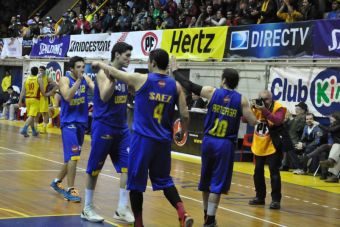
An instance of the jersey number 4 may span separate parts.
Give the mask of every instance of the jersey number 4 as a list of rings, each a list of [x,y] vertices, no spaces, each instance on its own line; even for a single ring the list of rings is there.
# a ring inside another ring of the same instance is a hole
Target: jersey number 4
[[[216,119],[215,120],[214,126],[210,131],[209,129],[209,134],[213,136],[220,137],[225,137],[227,130],[228,125],[228,121],[226,120],[219,120],[218,118]]]
[[[164,107],[164,103],[159,103],[154,109],[154,111],[153,118],[157,119],[157,121],[160,125],[161,123],[162,118]]]

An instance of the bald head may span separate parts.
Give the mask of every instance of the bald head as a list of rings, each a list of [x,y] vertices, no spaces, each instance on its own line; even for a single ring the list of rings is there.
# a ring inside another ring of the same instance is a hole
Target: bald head
[[[268,90],[264,90],[259,93],[259,97],[264,101],[265,105],[267,108],[271,106],[272,102],[272,93]]]

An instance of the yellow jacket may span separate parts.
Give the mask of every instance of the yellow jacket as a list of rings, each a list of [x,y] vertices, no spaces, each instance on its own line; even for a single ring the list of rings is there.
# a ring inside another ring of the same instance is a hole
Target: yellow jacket
[[[5,76],[2,81],[1,85],[3,92],[6,92],[9,86],[10,88],[12,80],[11,75],[7,76]]]

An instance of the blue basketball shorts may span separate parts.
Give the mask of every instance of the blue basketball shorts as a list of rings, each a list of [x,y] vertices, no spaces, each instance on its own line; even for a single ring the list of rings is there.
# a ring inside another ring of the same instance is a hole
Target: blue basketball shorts
[[[175,185],[170,175],[171,165],[171,141],[162,141],[156,140],[152,138],[143,136],[134,132],[131,136],[130,151],[129,155],[128,168],[128,175],[127,190],[135,190],[140,192],[144,192],[146,188],[147,184],[148,174],[149,174],[153,189],[154,190],[161,190]]]
[[[69,124],[64,124],[62,128],[61,127],[62,134],[62,138],[64,153],[64,162],[66,163],[70,160],[79,160],[80,158],[81,148],[84,141],[84,138],[86,126],[84,124],[76,123],[67,123]]]
[[[201,191],[211,192],[217,194],[228,193],[231,183],[233,170],[234,156],[234,152],[235,146],[233,142],[228,139],[221,139],[208,136],[204,136],[202,144],[202,157],[201,176],[199,185],[198,189]]]
[[[113,127],[94,120],[92,123],[92,130],[91,151],[89,156],[87,168],[86,172],[93,176],[97,176],[100,172],[103,166],[108,155],[110,156],[113,165],[117,173],[127,172],[128,160],[129,147],[130,139],[130,133],[128,128],[124,129],[118,129]]]

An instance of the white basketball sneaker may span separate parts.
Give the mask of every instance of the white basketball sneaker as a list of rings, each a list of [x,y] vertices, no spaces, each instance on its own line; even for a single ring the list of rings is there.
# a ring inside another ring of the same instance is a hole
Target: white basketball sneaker
[[[114,215],[113,218],[119,221],[125,222],[128,223],[134,223],[135,219],[129,207],[127,206],[125,207],[120,207],[116,210]]]
[[[104,220],[104,218],[97,214],[94,210],[93,204],[89,206],[85,207],[82,212],[81,214],[81,218],[84,219],[85,219],[90,222],[103,222]]]

